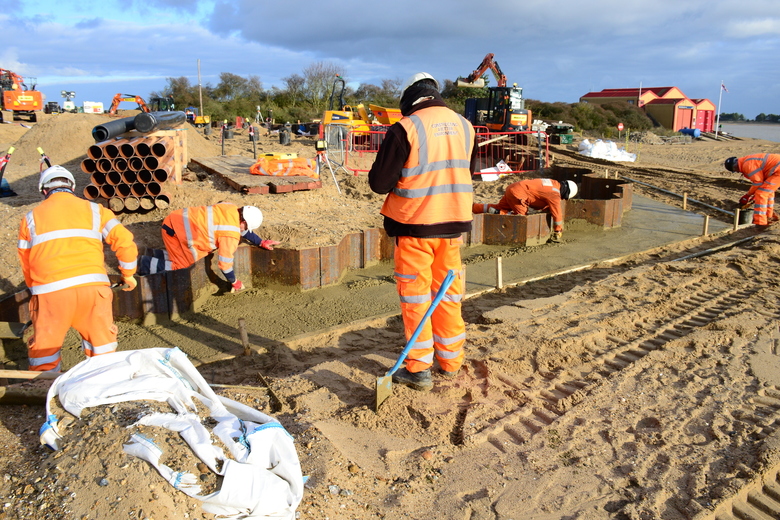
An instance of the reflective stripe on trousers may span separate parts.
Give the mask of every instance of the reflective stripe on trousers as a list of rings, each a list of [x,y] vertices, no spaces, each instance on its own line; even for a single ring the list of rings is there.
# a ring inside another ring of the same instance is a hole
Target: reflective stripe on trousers
[[[774,215],[774,200],[775,192],[780,182],[780,176],[771,176],[764,181],[754,194],[754,207],[753,224],[758,225],[767,225],[769,221]]]
[[[112,308],[113,292],[106,284],[68,288],[60,291],[33,296],[30,301],[29,306],[34,334],[28,342],[28,353],[30,370],[40,371],[57,370],[61,363],[61,346],[68,331],[72,326],[81,336],[85,355],[89,357],[115,351],[117,347],[117,326],[113,323]]]
[[[395,277],[401,305],[406,341],[412,336],[422,318],[428,309],[448,271],[453,269],[456,274],[454,281],[422,330],[406,359],[406,368],[411,372],[418,372],[431,367],[435,357],[442,369],[448,371],[457,371],[464,361],[465,325],[461,313],[461,303],[464,291],[460,251],[462,239],[396,237],[395,256]]]

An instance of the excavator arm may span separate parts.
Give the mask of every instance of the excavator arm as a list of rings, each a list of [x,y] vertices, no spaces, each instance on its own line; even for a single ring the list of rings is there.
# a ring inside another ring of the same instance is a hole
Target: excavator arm
[[[507,84],[507,79],[498,64],[494,59],[494,54],[490,53],[485,56],[485,57],[479,67],[472,72],[469,76],[464,79],[458,78],[456,85],[459,87],[466,87],[479,88],[484,87],[484,80],[482,80],[482,75],[489,69],[492,71],[496,79],[498,87],[505,87]]]
[[[120,103],[124,101],[131,102],[136,102],[139,108],[144,112],[150,112],[150,110],[141,96],[125,94],[117,93],[114,97],[111,105],[108,111],[108,115],[116,115],[118,108]]]

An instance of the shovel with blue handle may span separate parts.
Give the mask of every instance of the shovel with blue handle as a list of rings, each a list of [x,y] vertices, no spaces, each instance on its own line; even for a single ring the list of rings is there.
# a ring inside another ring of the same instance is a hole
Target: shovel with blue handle
[[[430,317],[441,300],[445,295],[455,277],[455,271],[449,270],[438,291],[434,299],[412,335],[407,342],[403,350],[395,364],[385,375],[377,378],[376,385],[376,400],[375,411],[378,412],[380,406],[388,397],[392,395],[392,375],[398,370],[416,341],[426,322]]]

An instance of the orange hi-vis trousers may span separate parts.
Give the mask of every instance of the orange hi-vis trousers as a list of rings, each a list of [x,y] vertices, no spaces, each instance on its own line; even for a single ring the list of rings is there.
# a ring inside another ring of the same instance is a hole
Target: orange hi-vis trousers
[[[774,199],[776,191],[780,185],[780,175],[772,175],[763,181],[754,193],[754,209],[753,224],[758,225],[767,225],[772,221],[775,214],[774,209]]]
[[[82,346],[87,357],[113,352],[117,349],[117,328],[113,321],[112,303],[113,295],[111,288],[106,285],[87,285],[74,287],[34,296],[30,299],[29,308],[34,334],[28,341],[29,369],[36,371],[61,371],[61,347],[68,331],[72,326],[82,336]]]
[[[411,337],[431,304],[449,270],[453,270],[456,275],[451,285],[417,338],[406,359],[406,370],[415,373],[430,368],[435,357],[443,371],[454,372],[460,368],[464,361],[465,325],[461,312],[461,303],[465,292],[460,252],[462,238],[430,238],[396,237],[394,274],[400,299],[406,340]]]

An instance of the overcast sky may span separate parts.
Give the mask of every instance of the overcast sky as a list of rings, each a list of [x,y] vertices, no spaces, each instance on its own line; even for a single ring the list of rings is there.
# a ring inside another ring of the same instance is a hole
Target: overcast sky
[[[729,93],[722,92],[721,112],[738,112],[751,119],[760,113],[780,113],[780,0],[658,0],[654,2],[625,0],[437,0],[356,1],[352,0],[142,0],[0,0],[1,67],[35,79],[49,101],[62,101],[61,89],[76,91],[75,102],[100,101],[107,105],[117,92],[146,96],[167,86],[166,78],[186,76],[197,86],[199,59],[202,84],[216,86],[221,72],[260,77],[264,87],[283,86],[282,79],[320,61],[344,66],[349,84],[356,87],[361,83],[381,84],[382,79],[402,79],[422,69],[441,81],[467,75],[491,52],[510,82],[523,87],[525,98],[572,103],[590,91],[612,88],[678,86],[689,98],[709,98],[717,107],[722,81]]]

